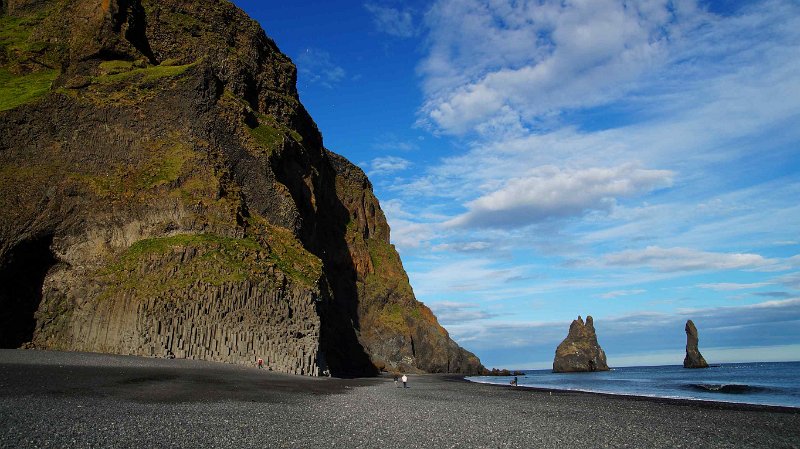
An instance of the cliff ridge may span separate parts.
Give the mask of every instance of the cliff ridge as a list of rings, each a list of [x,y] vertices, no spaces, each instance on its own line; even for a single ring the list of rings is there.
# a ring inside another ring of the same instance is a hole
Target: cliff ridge
[[[367,177],[359,168],[324,147],[322,136],[296,94],[297,68],[255,22],[228,1],[150,0],[7,0],[0,3],[0,257],[0,345],[158,356],[168,352],[184,357],[250,365],[260,356],[274,370],[305,375],[363,375],[385,370],[476,373],[484,369],[476,357],[453,342],[427,307],[416,300],[398,255],[389,240],[389,228]]]

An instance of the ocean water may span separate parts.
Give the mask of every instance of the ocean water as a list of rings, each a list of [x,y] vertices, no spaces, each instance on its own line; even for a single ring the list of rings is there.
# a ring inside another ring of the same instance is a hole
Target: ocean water
[[[527,370],[524,376],[518,376],[518,385],[561,390],[569,390],[667,398],[674,398],[785,406],[800,408],[800,362],[766,362],[762,363],[736,363],[716,365],[706,369],[686,369],[681,366],[624,367],[605,372],[579,373],[554,373],[550,370]],[[514,376],[473,376],[466,379],[476,382],[508,385]]]

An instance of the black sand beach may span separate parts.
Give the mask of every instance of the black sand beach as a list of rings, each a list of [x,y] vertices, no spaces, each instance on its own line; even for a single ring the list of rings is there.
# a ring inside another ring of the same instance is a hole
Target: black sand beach
[[[292,448],[317,447],[379,448],[524,447],[800,447],[800,410],[729,404],[622,397],[572,392],[554,392],[468,383],[455,376],[410,376],[408,389],[394,388],[391,378],[365,379],[320,379],[283,375],[251,368],[183,360],[171,360],[92,354],[12,350],[0,350],[0,447],[269,447]]]

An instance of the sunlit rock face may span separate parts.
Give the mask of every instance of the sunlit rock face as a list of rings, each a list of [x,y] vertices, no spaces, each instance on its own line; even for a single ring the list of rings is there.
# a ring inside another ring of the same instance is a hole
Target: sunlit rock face
[[[686,351],[686,355],[683,364],[684,368],[706,368],[709,366],[699,351],[698,346],[699,338],[697,329],[692,320],[687,320],[685,327],[685,331],[687,336]]]
[[[568,335],[557,348],[553,364],[553,372],[579,372],[604,371],[608,370],[605,353],[599,345],[593,324],[592,316],[587,316],[586,323],[579,317],[571,323]]]
[[[0,345],[180,357],[250,365],[260,358],[273,370],[306,375],[363,375],[385,370],[476,373],[484,369],[477,358],[454,343],[429,310],[415,298],[398,255],[389,239],[389,228],[367,177],[359,168],[324,147],[321,134],[297,97],[295,66],[255,22],[228,1],[154,0],[17,0],[0,3],[0,26],[4,33],[0,70],[5,88],[0,104]]]

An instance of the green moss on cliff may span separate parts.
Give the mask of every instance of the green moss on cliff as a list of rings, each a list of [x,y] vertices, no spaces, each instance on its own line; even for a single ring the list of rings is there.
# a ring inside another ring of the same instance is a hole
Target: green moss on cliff
[[[127,290],[142,298],[156,296],[165,292],[184,288],[198,282],[214,285],[220,285],[227,282],[239,282],[247,279],[258,281],[266,277],[272,265],[262,254],[267,251],[253,239],[243,238],[233,238],[207,234],[183,234],[172,236],[140,240],[132,245],[112,262],[101,276],[108,286],[100,299],[106,298]]]
[[[262,235],[251,237],[235,238],[209,234],[184,234],[140,240],[129,247],[112,261],[100,275],[107,287],[99,299],[111,297],[125,291],[134,292],[135,296],[143,298],[158,296],[170,291],[180,290],[198,282],[214,285],[247,280],[258,282],[274,275],[276,269],[304,285],[314,287],[321,274],[321,261],[303,249],[289,231],[276,227],[269,227],[267,236]],[[264,237],[270,242],[267,246],[260,241]]]
[[[266,149],[270,152],[280,147],[283,142],[283,134],[277,129],[269,125],[260,125],[255,128],[249,128],[250,133],[258,144],[260,146]]]
[[[393,245],[375,238],[368,238],[366,243],[375,272],[367,276],[367,287],[378,291],[385,290],[391,290],[407,297],[413,297],[413,292],[399,256]]]
[[[104,173],[83,173],[79,172],[71,173],[71,177],[82,182],[89,187],[94,194],[102,198],[129,198],[146,195],[148,191],[163,185],[176,182],[187,167],[197,156],[190,146],[180,141],[170,140],[157,142],[148,146],[147,151],[142,153],[148,156],[141,160],[130,163],[124,166],[109,166]]]
[[[59,74],[59,70],[43,70],[23,75],[15,75],[4,69],[0,69],[0,111],[12,109],[20,105],[30,102],[47,93],[50,89],[52,83]]]
[[[266,150],[270,154],[281,147],[287,139],[293,140],[298,143],[302,143],[302,136],[296,131],[280,123],[272,116],[268,115],[258,114],[258,125],[254,128],[247,128],[258,145]]]
[[[322,261],[317,257],[304,248],[302,244],[290,230],[270,224],[264,219],[256,215],[248,220],[248,234],[251,235],[269,249],[269,257],[281,271],[306,285],[314,286],[322,275]]]
[[[142,68],[134,68],[133,64],[128,61],[108,61],[101,63],[100,69],[104,74],[92,78],[92,82],[100,84],[117,84],[122,83],[131,84],[135,83],[148,84],[158,81],[165,78],[172,78],[180,76],[197,63],[181,65],[161,65]]]

